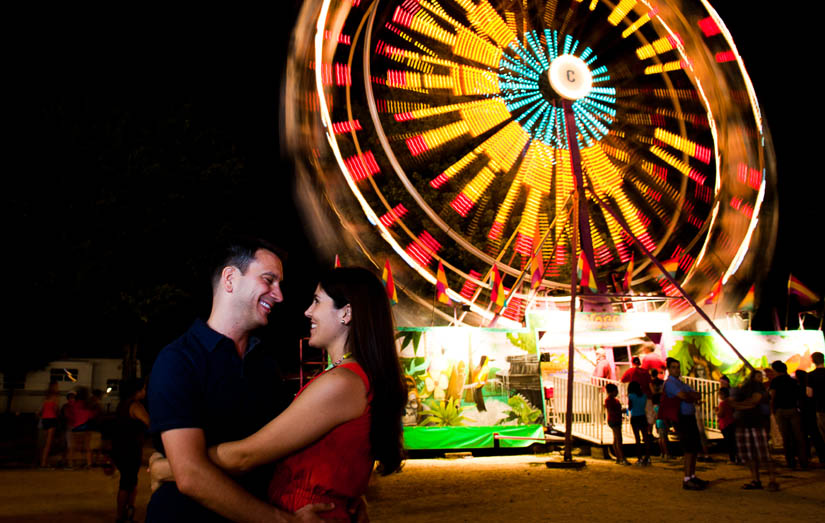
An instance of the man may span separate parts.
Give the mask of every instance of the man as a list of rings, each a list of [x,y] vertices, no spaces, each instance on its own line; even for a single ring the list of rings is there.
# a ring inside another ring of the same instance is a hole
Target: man
[[[800,465],[805,470],[808,466],[807,452],[800,413],[798,408],[799,392],[799,384],[787,374],[787,365],[778,359],[771,364],[772,369],[776,372],[776,376],[771,380],[769,388],[771,410],[774,414],[780,434],[781,432],[787,467],[796,468],[797,457]]]
[[[765,416],[761,406],[765,403],[767,393],[762,382],[763,378],[762,371],[754,370],[748,380],[738,390],[734,401],[729,402],[735,410],[734,415],[736,422],[736,439],[737,447],[740,457],[748,463],[752,481],[741,486],[745,490],[759,490],[763,488],[760,478],[760,461],[767,463],[770,481],[767,489],[773,491],[780,490],[776,479],[775,468],[769,452]]]
[[[662,356],[656,352],[656,346],[651,342],[644,342],[642,346],[642,353],[641,368],[644,370],[649,372],[653,369],[657,369],[660,376],[664,376],[666,369],[666,363]]]
[[[664,392],[668,399],[680,399],[678,419],[676,426],[684,452],[684,476],[682,488],[686,490],[702,490],[707,487],[708,482],[697,477],[695,473],[696,458],[700,448],[699,436],[695,413],[695,404],[701,400],[701,395],[679,379],[681,374],[680,361],[669,357],[666,361],[669,374],[664,386]]]
[[[223,442],[246,437],[277,415],[289,403],[273,356],[265,351],[250,334],[252,330],[267,324],[272,308],[284,299],[280,287],[283,275],[283,265],[275,247],[260,241],[249,241],[230,246],[212,274],[213,301],[209,319],[205,323],[199,320],[181,337],[162,350],[153,367],[148,391],[152,433],[159,436],[176,482],[163,483],[154,493],[147,508],[147,521],[213,521],[227,518],[236,521],[290,521],[297,517],[320,522],[313,511],[328,510],[328,506],[313,505],[295,516],[279,511],[247,491],[245,486],[261,496],[267,483],[265,471],[258,471],[263,476],[242,478],[243,486],[227,476],[207,458],[207,447]]]
[[[808,374],[808,385],[806,389],[807,396],[814,399],[815,405],[817,425],[822,438],[825,440],[825,358],[822,352],[814,352],[811,357],[816,369]]]
[[[621,380],[623,383],[638,382],[640,385],[643,393],[649,398],[652,392],[651,387],[651,377],[649,371],[643,369],[641,365],[641,361],[639,357],[632,357],[632,367],[623,373]]]
[[[615,379],[614,371],[611,367],[610,362],[607,360],[604,348],[599,348],[595,350],[596,358],[596,364],[592,376],[594,378]]]

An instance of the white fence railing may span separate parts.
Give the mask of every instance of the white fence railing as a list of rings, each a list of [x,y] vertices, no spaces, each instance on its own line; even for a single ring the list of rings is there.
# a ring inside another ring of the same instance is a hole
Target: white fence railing
[[[627,407],[627,384],[615,380],[591,377],[584,379],[576,375],[573,384],[573,406],[572,419],[574,436],[583,438],[601,444],[605,443],[604,432],[606,428],[606,413],[604,407],[605,394],[604,386],[609,383],[615,384],[619,390],[618,399],[623,407]],[[718,425],[715,408],[718,403],[718,382],[698,378],[684,377],[681,379],[702,395],[702,402],[697,405],[697,416],[701,418],[707,430],[718,431]],[[553,386],[552,413],[548,413],[553,425],[564,430],[567,408],[567,375],[559,374],[550,377],[549,383],[545,380],[544,386]],[[629,417],[623,409],[623,432],[631,433]]]

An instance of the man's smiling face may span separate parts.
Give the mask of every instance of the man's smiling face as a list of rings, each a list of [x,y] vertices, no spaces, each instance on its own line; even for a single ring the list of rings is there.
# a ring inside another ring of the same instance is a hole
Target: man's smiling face
[[[282,263],[278,257],[270,251],[259,249],[256,253],[254,259],[242,275],[239,269],[235,276],[233,284],[233,294],[235,294],[237,306],[242,308],[242,316],[245,326],[249,330],[264,326],[268,323],[268,318],[274,304],[283,301],[283,296],[280,286],[283,275]]]

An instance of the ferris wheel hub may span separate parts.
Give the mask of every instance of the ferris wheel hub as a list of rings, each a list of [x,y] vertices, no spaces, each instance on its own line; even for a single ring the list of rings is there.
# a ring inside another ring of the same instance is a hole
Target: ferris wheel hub
[[[591,90],[593,77],[585,61],[578,57],[570,54],[564,54],[552,61],[547,72],[549,83],[557,93],[563,98],[574,101],[587,96]]]

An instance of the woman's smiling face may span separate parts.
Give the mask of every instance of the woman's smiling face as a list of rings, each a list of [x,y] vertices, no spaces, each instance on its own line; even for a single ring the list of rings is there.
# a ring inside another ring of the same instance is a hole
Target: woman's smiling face
[[[340,309],[336,308],[333,301],[319,285],[316,289],[311,306],[306,310],[305,315],[311,322],[309,343],[312,347],[328,349],[339,340],[344,347],[349,329],[349,304]]]

